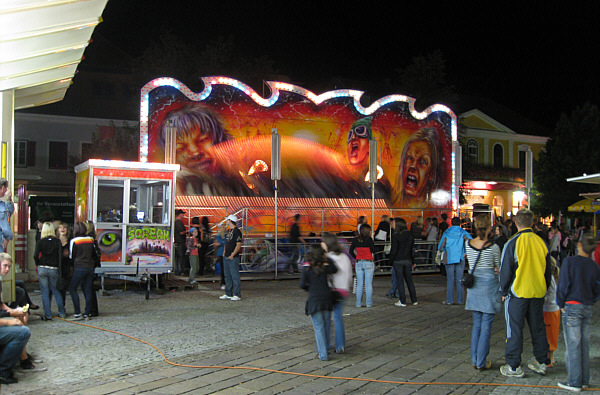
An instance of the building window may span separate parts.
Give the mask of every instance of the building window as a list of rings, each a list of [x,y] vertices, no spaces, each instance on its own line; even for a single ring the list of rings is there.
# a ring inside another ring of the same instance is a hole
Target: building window
[[[58,170],[66,170],[68,166],[68,142],[63,142],[49,141],[49,169]]]
[[[527,152],[530,148],[528,145],[519,145],[518,149],[519,149],[518,155],[519,153],[518,159],[519,163],[517,164],[519,165],[519,169],[524,171],[526,170]]]
[[[467,143],[467,161],[471,163],[476,164],[478,163],[478,143],[474,140],[469,140]]]
[[[26,167],[27,163],[27,141],[21,140],[17,140],[16,142],[15,140],[14,155],[14,159],[15,167]]]
[[[81,162],[84,162],[90,159],[91,159],[91,157],[93,145],[92,143],[82,143],[81,146]]]
[[[493,166],[496,168],[503,168],[503,148],[501,144],[495,144],[493,148]]]
[[[14,157],[15,167],[28,167],[35,166],[35,160],[36,154],[35,150],[36,146],[36,141],[16,140],[14,148]]]

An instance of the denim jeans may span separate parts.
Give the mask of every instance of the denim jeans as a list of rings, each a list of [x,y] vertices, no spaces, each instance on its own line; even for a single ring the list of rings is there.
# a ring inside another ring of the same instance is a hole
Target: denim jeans
[[[479,368],[486,366],[486,359],[489,353],[490,346],[491,328],[493,320],[495,315],[493,314],[476,311],[472,311],[473,321],[473,327],[471,337],[471,356],[472,364]]]
[[[13,369],[29,339],[31,334],[29,328],[25,326],[2,326],[0,329],[0,376],[5,378],[9,377]]]
[[[54,296],[58,308],[59,316],[63,318],[66,316],[66,312],[63,298],[61,293],[57,288],[57,283],[59,275],[59,269],[51,269],[44,267],[38,267],[38,273],[39,283],[41,292],[45,318],[52,318],[50,289]]]
[[[93,295],[94,268],[84,268],[76,267],[74,270],[69,291],[71,295],[74,307],[74,314],[81,314],[80,305],[80,301],[77,289],[81,283],[86,303],[84,315],[89,316],[92,305]]]
[[[364,287],[366,295],[366,307],[373,307],[372,296],[372,292],[373,290],[372,283],[374,272],[374,265],[373,261],[364,260],[360,260],[356,262],[356,268],[355,266],[357,280],[356,299],[356,306],[360,308],[362,304],[363,288]]]
[[[589,372],[590,366],[589,354],[590,346],[592,306],[577,304],[566,304],[562,319],[563,319],[563,329],[566,347],[565,360],[568,372],[568,385],[581,388],[584,385],[589,385],[590,376]]]
[[[241,298],[241,281],[240,277],[239,268],[240,257],[238,256],[231,259],[224,257],[223,261],[224,265],[225,287],[225,291],[226,295],[231,296],[237,296]]]
[[[184,269],[185,255],[186,247],[185,242],[177,243],[176,241],[175,246],[175,256],[173,268],[174,275],[181,275]]]
[[[392,266],[391,274],[392,272],[391,285],[391,286],[388,292],[387,291],[387,296],[393,297],[397,297],[398,293],[398,283],[396,273],[393,267]]]
[[[314,313],[311,315],[317,346],[317,350],[319,355],[319,359],[323,361],[328,361],[328,352],[330,332],[331,316],[331,311],[325,310]]]
[[[345,349],[345,332],[343,318],[343,309],[345,302],[345,298],[341,298],[341,299],[338,303],[334,304],[333,313],[334,317],[335,331],[335,347],[337,351]]]
[[[455,264],[446,264],[447,282],[447,291],[446,302],[450,304],[454,303],[454,290],[456,287],[456,304],[464,304],[464,291],[461,282],[464,272],[465,264],[464,260],[460,262]]]
[[[412,280],[412,261],[408,260],[403,260],[401,261],[395,261],[393,264],[394,271],[396,272],[396,276],[398,280],[399,301],[405,305],[407,301],[404,284],[405,282],[407,287],[408,288],[412,303],[416,303],[418,301],[414,284]]]

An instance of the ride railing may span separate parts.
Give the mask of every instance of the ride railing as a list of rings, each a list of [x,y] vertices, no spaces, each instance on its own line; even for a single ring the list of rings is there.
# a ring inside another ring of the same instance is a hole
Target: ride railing
[[[311,244],[321,242],[320,238],[309,239],[304,243],[293,243],[278,241],[276,251],[274,240],[269,238],[248,238],[243,241],[240,263],[240,271],[244,273],[254,273],[276,272],[275,267],[277,262],[277,273],[288,273],[301,270],[301,266],[306,260],[306,254]],[[413,255],[416,266],[415,271],[419,272],[438,271],[439,267],[435,264],[436,242],[416,241],[414,247]],[[391,266],[388,256],[389,250],[389,242],[375,242],[375,252],[374,256],[375,270],[381,272],[391,271]],[[354,260],[348,252],[352,241],[340,239],[340,246],[343,253],[347,254],[354,265]]]

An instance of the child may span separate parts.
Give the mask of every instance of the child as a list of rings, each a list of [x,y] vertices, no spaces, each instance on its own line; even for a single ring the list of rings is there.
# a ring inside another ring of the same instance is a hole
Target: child
[[[544,319],[546,326],[547,337],[549,346],[549,350],[548,357],[551,361],[551,363],[548,367],[554,366],[555,360],[552,353],[557,349],[560,324],[560,309],[556,303],[556,289],[559,278],[559,270],[556,264],[556,260],[551,257],[551,270],[552,276],[550,285],[545,296],[545,300],[543,309],[544,313]]]
[[[589,257],[597,247],[597,242],[592,234],[587,233],[582,235],[577,244],[578,255],[569,257],[563,262],[558,283],[556,301],[563,314],[563,329],[566,347],[565,360],[568,372],[567,382],[559,382],[558,386],[564,389],[578,392],[589,386],[589,360],[590,332],[592,308],[593,303],[600,299],[600,267]]]
[[[324,250],[318,245],[312,245],[309,251],[306,255],[307,261],[304,266],[300,283],[300,287],[308,291],[308,299],[305,306],[305,314],[311,316],[315,333],[318,353],[317,357],[323,361],[327,361],[330,335],[330,330],[331,312],[333,309],[333,303],[330,289],[328,283],[328,274],[336,273],[337,269],[335,265],[329,263]]]

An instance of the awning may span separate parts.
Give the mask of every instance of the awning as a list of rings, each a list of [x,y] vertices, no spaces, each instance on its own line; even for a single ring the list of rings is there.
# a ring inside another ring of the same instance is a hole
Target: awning
[[[22,0],[18,1],[2,0],[0,4],[0,91],[14,91],[14,108],[18,109],[46,104],[62,100],[70,84],[96,25],[100,22],[102,13],[108,0]]]
[[[569,212],[577,212],[596,213],[600,208],[600,201],[596,200],[586,199],[577,202],[569,206],[568,209]]]
[[[596,173],[598,174],[593,174],[589,175],[585,174],[582,176],[577,177],[567,178],[567,182],[589,183],[592,184],[600,184],[600,173]]]

